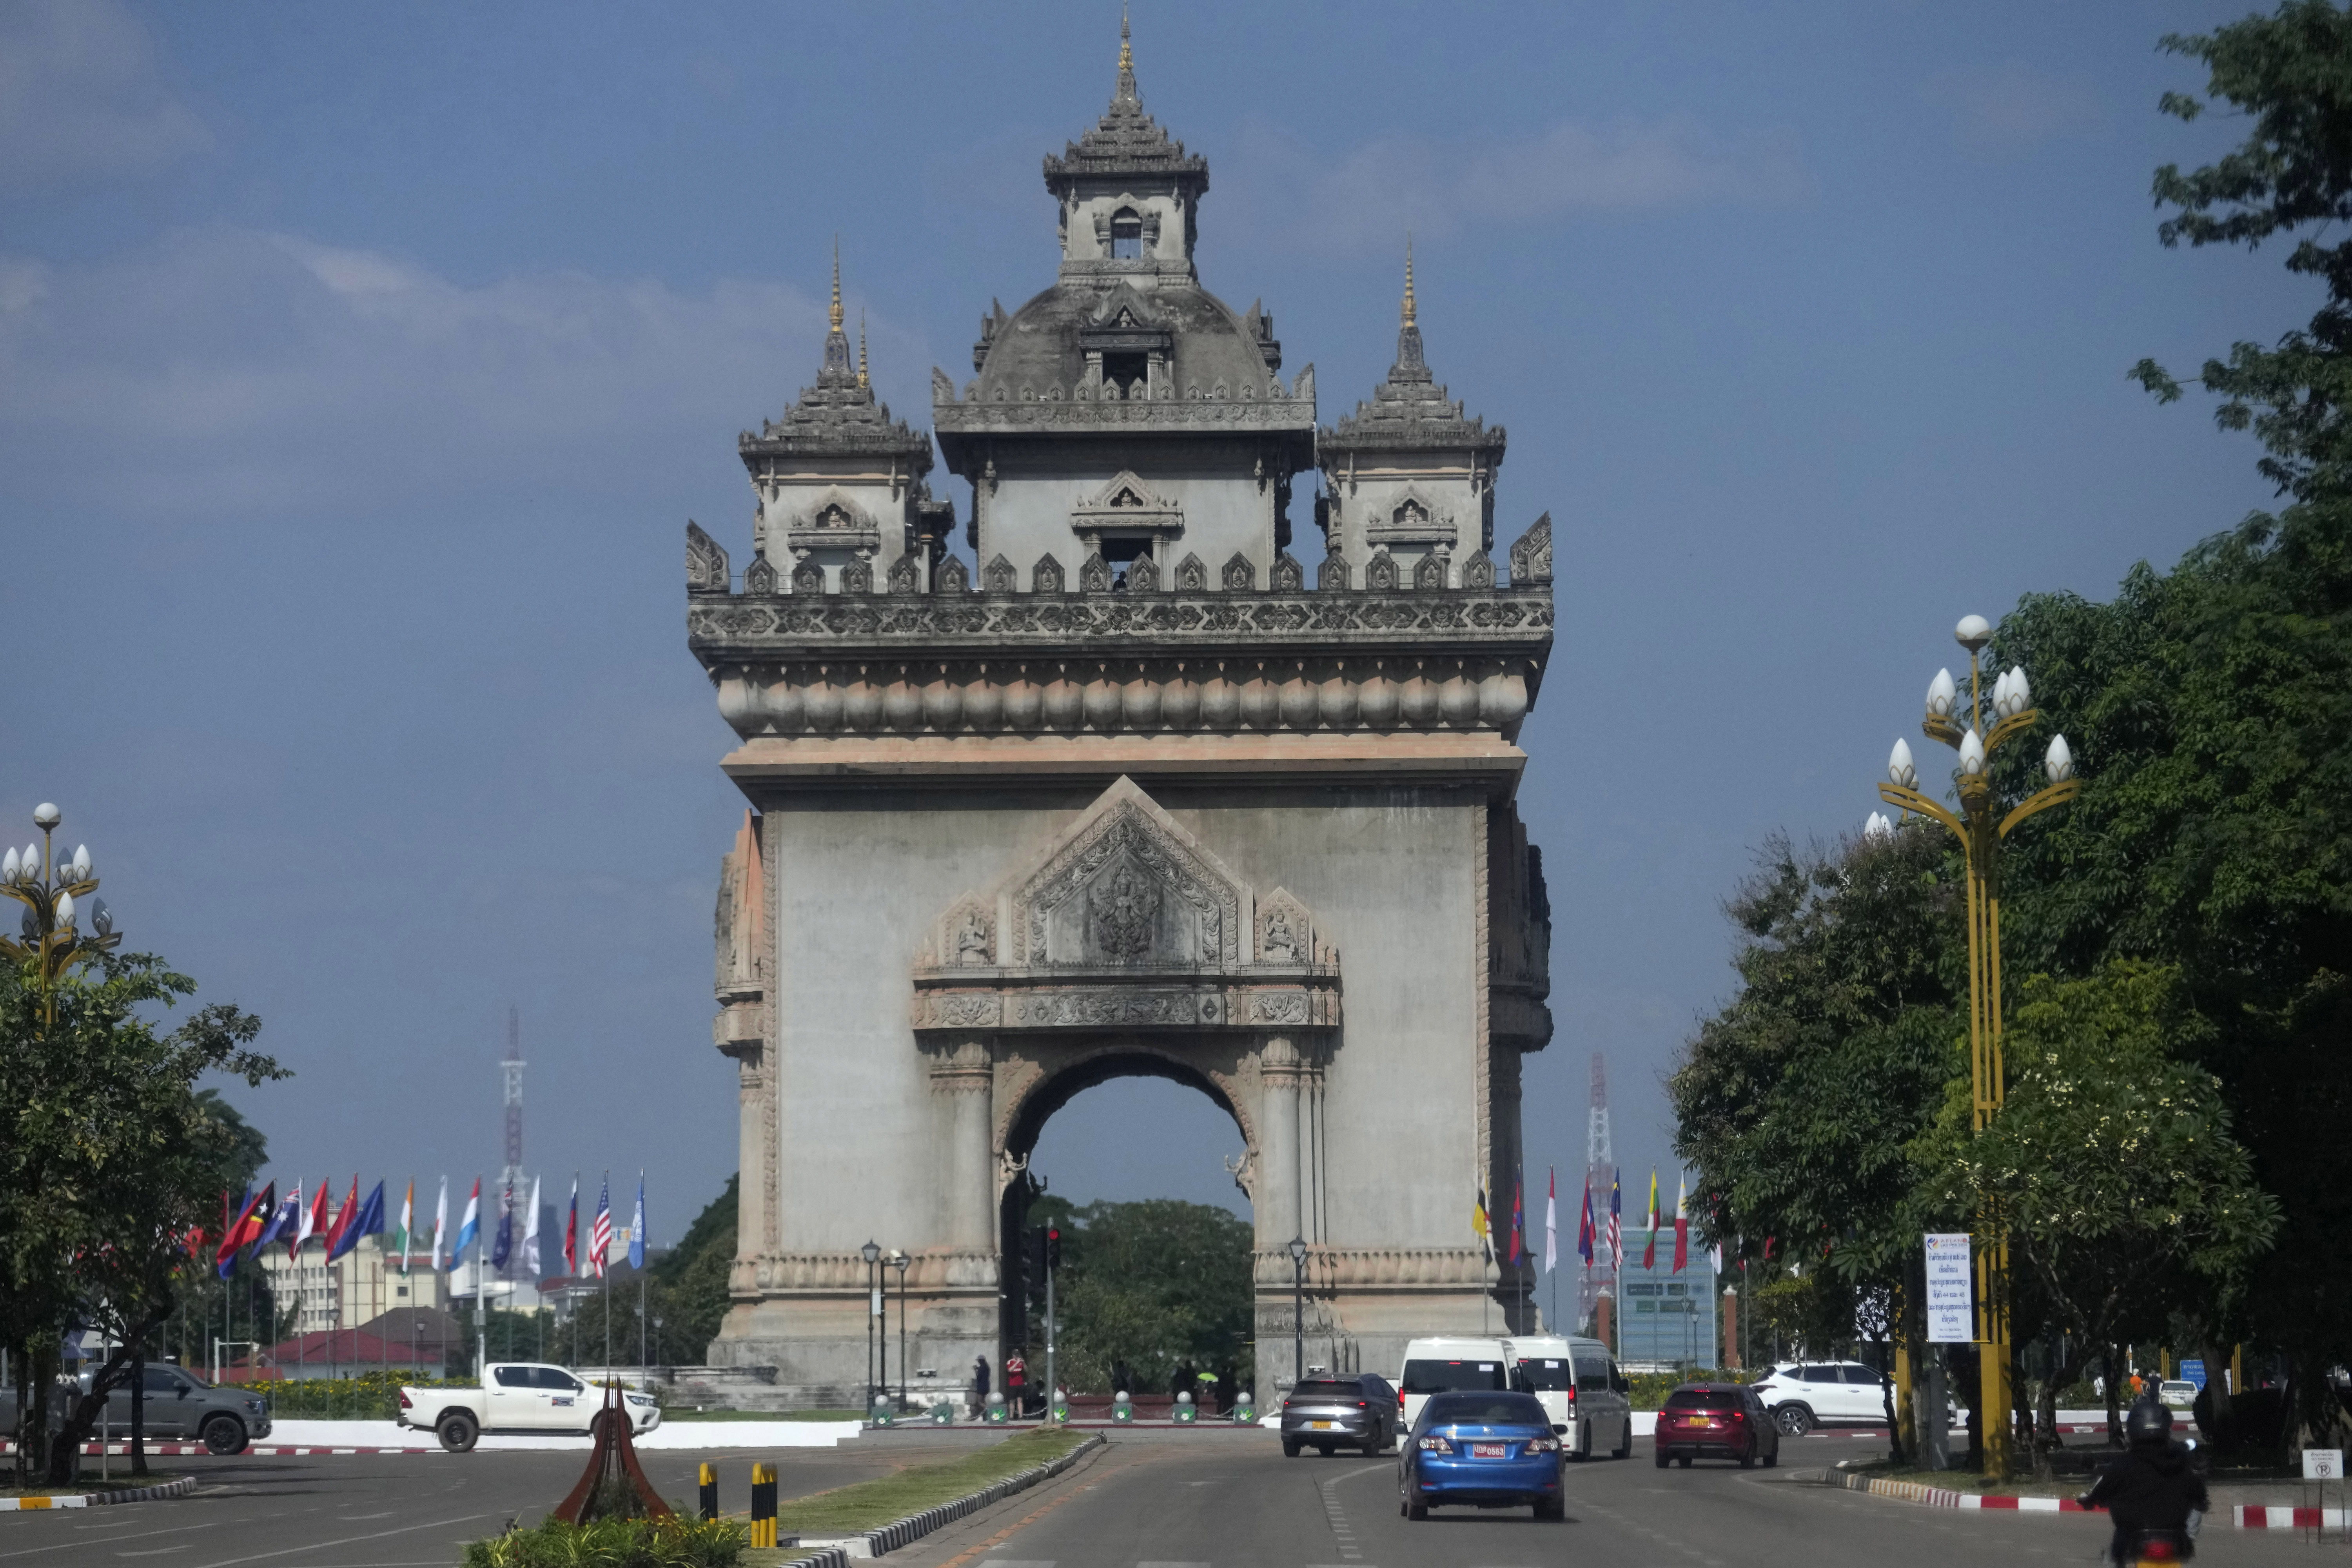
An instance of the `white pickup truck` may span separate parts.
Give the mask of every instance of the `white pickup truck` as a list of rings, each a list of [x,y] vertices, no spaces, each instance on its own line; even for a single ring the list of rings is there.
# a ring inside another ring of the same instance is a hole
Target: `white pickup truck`
[[[482,1387],[401,1388],[397,1418],[399,1426],[433,1432],[447,1452],[468,1452],[481,1432],[587,1432],[605,1403],[604,1389],[588,1384],[563,1368],[540,1363],[489,1363]],[[623,1389],[619,1405],[630,1420],[632,1436],[650,1431],[660,1424],[661,1409],[650,1396]]]

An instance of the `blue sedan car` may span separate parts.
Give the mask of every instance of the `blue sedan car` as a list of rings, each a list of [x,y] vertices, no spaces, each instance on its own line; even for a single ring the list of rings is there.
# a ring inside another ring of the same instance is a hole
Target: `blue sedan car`
[[[1429,1507],[1457,1504],[1488,1508],[1530,1505],[1537,1519],[1564,1519],[1562,1433],[1536,1396],[1522,1393],[1481,1391],[1433,1394],[1424,1405],[1410,1436],[1399,1445],[1400,1511],[1410,1520],[1426,1519]]]

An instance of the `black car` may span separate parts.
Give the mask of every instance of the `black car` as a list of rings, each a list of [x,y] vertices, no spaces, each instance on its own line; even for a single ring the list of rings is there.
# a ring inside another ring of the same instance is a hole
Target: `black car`
[[[1693,1383],[1679,1385],[1669,1394],[1654,1426],[1654,1464],[1662,1469],[1674,1461],[1687,1468],[1697,1457],[1737,1460],[1743,1468],[1777,1466],[1780,1433],[1753,1386],[1718,1383]]]
[[[1376,1373],[1355,1375],[1317,1375],[1301,1380],[1285,1399],[1279,1417],[1284,1455],[1297,1458],[1303,1447],[1312,1445],[1327,1457],[1344,1445],[1371,1456],[1385,1451],[1396,1435],[1400,1402],[1394,1388]]]

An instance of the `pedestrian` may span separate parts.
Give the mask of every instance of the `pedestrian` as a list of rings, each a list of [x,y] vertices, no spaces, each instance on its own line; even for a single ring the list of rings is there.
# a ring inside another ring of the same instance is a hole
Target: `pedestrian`
[[[1217,1374],[1214,1388],[1217,1411],[1220,1415],[1228,1413],[1234,1407],[1235,1385],[1235,1373],[1232,1363],[1228,1361],[1221,1365]]]
[[[1015,1415],[1027,1414],[1027,1387],[1025,1359],[1020,1347],[1016,1347],[1003,1363],[1004,1384],[1006,1399]]]
[[[1192,1391],[1194,1380],[1194,1370],[1188,1359],[1179,1362],[1171,1376],[1171,1404],[1178,1396]]]
[[[990,1362],[983,1353],[976,1358],[972,1375],[974,1418],[984,1417],[992,1384]]]
[[[1134,1375],[1131,1368],[1121,1356],[1115,1362],[1112,1375],[1115,1394],[1123,1392],[1132,1397],[1135,1389]]]

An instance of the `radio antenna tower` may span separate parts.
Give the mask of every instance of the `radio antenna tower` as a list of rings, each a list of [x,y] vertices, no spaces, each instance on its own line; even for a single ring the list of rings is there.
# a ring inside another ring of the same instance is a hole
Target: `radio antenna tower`
[[[1614,1260],[1609,1255],[1607,1237],[1607,1207],[1614,1170],[1604,1056],[1595,1051],[1591,1066],[1587,1178],[1593,1203],[1595,1235],[1593,1263],[1581,1275],[1579,1292],[1579,1323],[1590,1323],[1604,1285],[1612,1275]]]
[[[523,1170],[523,1121],[522,1088],[524,1062],[520,1052],[519,1010],[510,1004],[506,1053],[502,1062],[504,1116],[504,1168],[501,1179],[502,1199],[509,1212],[518,1204],[528,1202],[526,1179]],[[509,1272],[512,1268],[514,1254],[509,1256]]]

